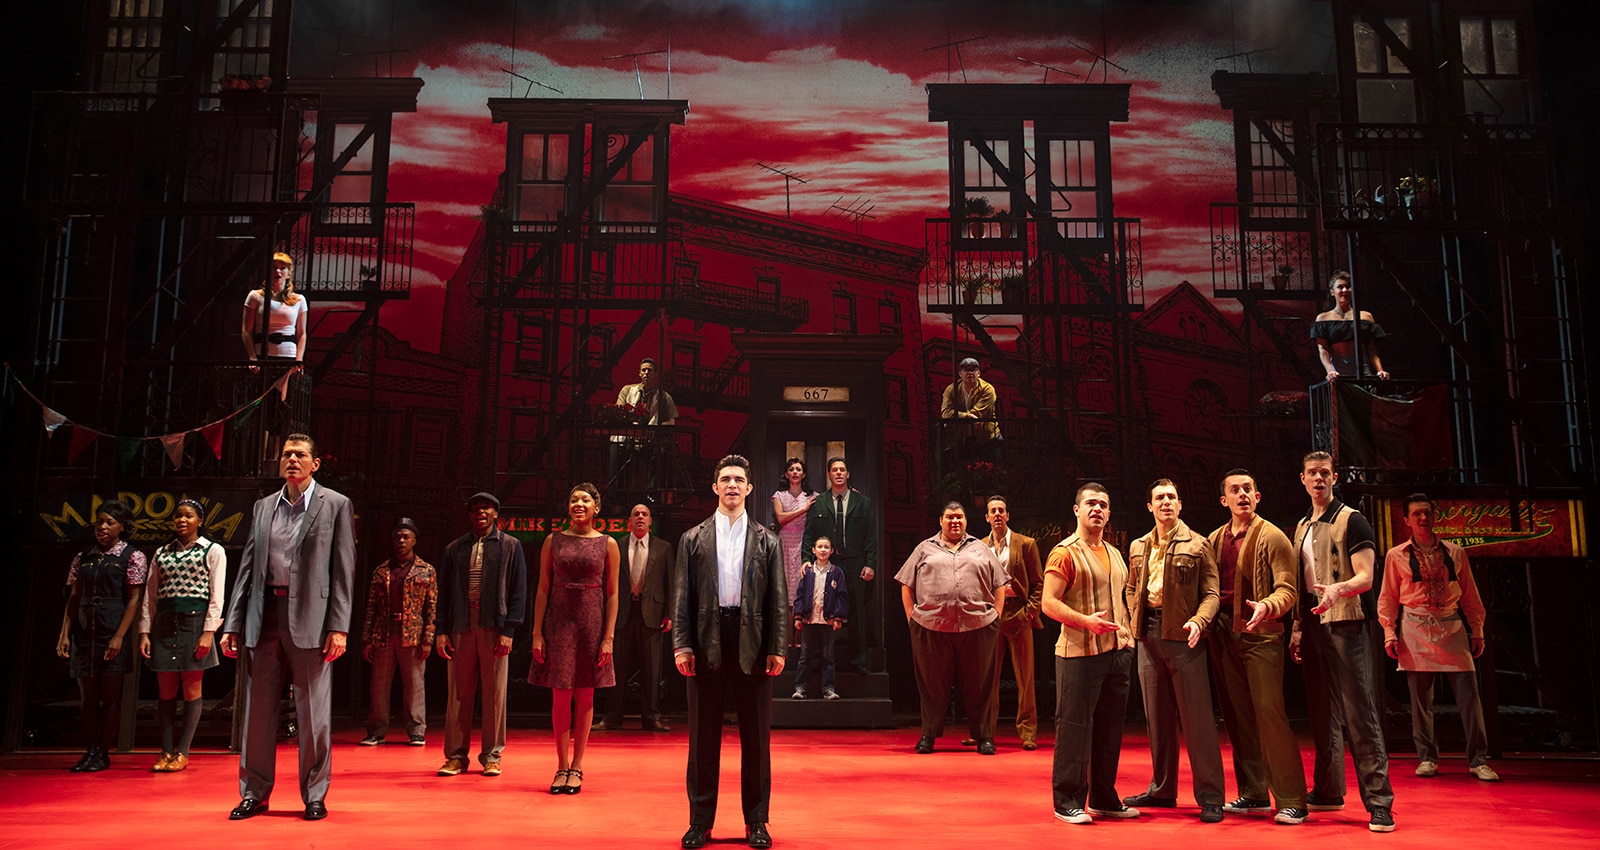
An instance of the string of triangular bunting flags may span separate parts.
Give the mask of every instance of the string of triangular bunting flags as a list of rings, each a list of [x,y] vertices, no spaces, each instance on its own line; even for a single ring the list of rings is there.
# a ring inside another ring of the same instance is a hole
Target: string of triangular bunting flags
[[[51,438],[64,426],[70,429],[70,441],[68,447],[68,462],[72,463],[97,439],[104,437],[115,441],[120,466],[126,467],[137,454],[140,442],[159,441],[174,469],[181,468],[184,445],[189,435],[197,433],[203,437],[216,458],[221,460],[224,426],[235,419],[234,428],[242,426],[269,395],[276,393],[281,401],[286,401],[290,377],[301,371],[301,367],[295,367],[281,376],[261,395],[220,419],[191,429],[156,436],[136,437],[109,434],[73,421],[44,402],[22,382],[9,363],[4,363],[6,383],[14,386],[41,408],[41,425]]]

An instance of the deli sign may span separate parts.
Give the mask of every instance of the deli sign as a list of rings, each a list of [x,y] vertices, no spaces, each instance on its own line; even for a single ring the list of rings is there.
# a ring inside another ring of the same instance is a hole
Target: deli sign
[[[1504,499],[1453,498],[1437,500],[1434,534],[1464,547],[1473,558],[1533,559],[1548,558],[1584,558],[1588,556],[1583,502],[1575,500],[1525,499],[1514,504]],[[1382,500],[1381,515],[1386,521],[1378,533],[1388,547],[1402,542],[1410,536],[1404,520],[1405,504],[1402,500]]]

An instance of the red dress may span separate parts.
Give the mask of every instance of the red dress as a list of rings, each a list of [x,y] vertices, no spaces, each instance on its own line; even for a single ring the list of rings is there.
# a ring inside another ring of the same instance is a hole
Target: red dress
[[[601,665],[598,660],[605,615],[605,583],[608,560],[608,536],[582,538],[555,532],[551,544],[551,574],[546,607],[542,625],[545,643],[545,661],[535,661],[530,669],[529,682],[535,685],[560,689],[610,687],[615,685],[614,667],[610,660]]]

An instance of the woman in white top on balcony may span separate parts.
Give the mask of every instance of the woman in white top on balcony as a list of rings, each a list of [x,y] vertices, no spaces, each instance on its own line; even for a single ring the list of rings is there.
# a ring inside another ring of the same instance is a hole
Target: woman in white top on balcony
[[[241,337],[250,360],[257,360],[262,351],[260,333],[266,337],[265,355],[275,359],[291,359],[301,364],[305,359],[309,305],[305,297],[295,292],[292,278],[294,261],[287,253],[278,252],[273,255],[273,277],[259,289],[250,291],[245,299],[241,330]],[[263,302],[267,304],[268,321],[263,333]]]

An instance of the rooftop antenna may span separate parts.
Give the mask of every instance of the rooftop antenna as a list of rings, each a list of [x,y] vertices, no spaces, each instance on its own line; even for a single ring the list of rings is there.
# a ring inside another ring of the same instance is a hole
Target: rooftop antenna
[[[1269,52],[1276,49],[1276,46],[1246,51],[1237,52],[1214,58],[1218,62],[1243,58],[1245,61],[1247,71],[1253,71],[1250,58],[1254,55]]]
[[[609,61],[626,58],[632,60],[640,99],[645,99],[642,87],[642,78],[639,66],[639,57],[667,53],[669,49],[659,49],[657,50],[613,55],[602,57],[602,61]]]
[[[340,55],[347,56],[373,56],[373,77],[379,76],[379,56],[387,56],[389,60],[389,74],[393,75],[393,57],[398,54],[409,53],[410,49],[390,49],[359,52],[348,52]]]
[[[1020,56],[1015,56],[1018,61],[1044,69],[1044,76],[1041,82],[1048,83],[1048,74],[1052,71],[1072,77],[1077,77],[1078,75],[1072,72],[1053,66],[1031,60]]]
[[[527,98],[530,93],[533,86],[538,86],[544,89],[560,94],[565,94],[560,90],[537,81],[503,67],[499,69],[510,76],[527,82],[529,85],[522,97]]]
[[[786,218],[792,218],[792,208],[790,200],[790,187],[792,182],[798,182],[805,185],[809,181],[785,167],[770,165],[763,161],[757,161],[756,166],[784,177],[785,183]]]
[[[963,83],[967,82],[964,60],[961,53],[960,46],[962,44],[987,39],[986,35],[957,40],[948,41],[944,43],[925,48],[923,52],[939,49],[945,49],[947,54],[947,83],[951,75],[950,60],[950,50],[953,49],[962,74]]]
[[[836,212],[852,222],[855,234],[859,236],[862,232],[862,222],[864,218],[872,217],[871,212],[875,205],[870,198],[859,197],[847,204],[843,204],[843,195],[829,207],[829,213]]]
[[[1084,51],[1094,58],[1095,62],[1091,64],[1086,76],[1092,76],[1095,64],[1103,62],[1106,68],[1102,68],[1102,82],[1106,82],[1109,68],[1115,68],[1127,74],[1128,69],[1110,60],[1102,54],[1088,47],[1069,38],[1064,38],[1067,43]]]

